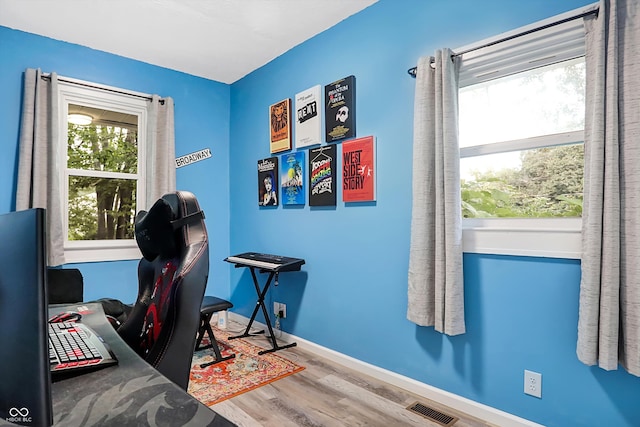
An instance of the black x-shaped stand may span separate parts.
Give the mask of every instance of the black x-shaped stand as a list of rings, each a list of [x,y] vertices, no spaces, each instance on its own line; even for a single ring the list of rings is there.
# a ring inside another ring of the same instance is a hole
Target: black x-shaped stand
[[[228,337],[229,340],[239,338],[264,334],[264,330],[251,333],[249,332],[259,310],[261,307],[269,333],[268,339],[269,338],[272,344],[272,348],[261,351],[257,353],[260,355],[296,346],[296,342],[282,346],[278,345],[271,324],[269,314],[264,302],[265,300],[265,296],[275,275],[276,279],[275,282],[277,287],[278,278],[277,280],[278,272],[262,269],[260,269],[260,272],[269,272],[269,276],[262,290],[260,288],[258,280],[255,271],[256,267],[244,265],[244,266],[250,269],[258,299],[249,322],[243,334],[235,336]],[[236,265],[236,267],[242,267],[243,265]]]

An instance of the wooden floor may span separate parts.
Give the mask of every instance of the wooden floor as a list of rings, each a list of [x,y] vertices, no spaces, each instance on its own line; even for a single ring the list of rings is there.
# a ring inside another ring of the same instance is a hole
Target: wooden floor
[[[384,427],[407,426],[430,426],[439,427],[443,425],[405,409],[417,401],[444,414],[460,418],[450,425],[457,427],[474,427],[491,425],[456,412],[437,403],[337,364],[298,347],[278,351],[278,354],[304,366],[305,370],[214,405],[212,409],[242,427],[267,426],[287,427],[302,426],[379,426]],[[252,337],[250,342],[265,347],[270,347],[265,338]],[[235,330],[234,325],[230,323],[230,329]],[[237,331],[243,327],[238,324]]]

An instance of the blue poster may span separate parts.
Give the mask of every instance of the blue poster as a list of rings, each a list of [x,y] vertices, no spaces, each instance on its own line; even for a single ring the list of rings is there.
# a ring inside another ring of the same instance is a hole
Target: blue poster
[[[283,205],[304,205],[305,201],[304,168],[305,168],[304,155],[304,151],[281,155],[281,197]]]

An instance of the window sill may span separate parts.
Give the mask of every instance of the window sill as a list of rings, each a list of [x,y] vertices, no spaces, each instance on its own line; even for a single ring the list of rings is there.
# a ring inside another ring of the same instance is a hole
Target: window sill
[[[84,244],[80,244],[76,242],[72,245],[65,246],[65,263],[72,263],[100,262],[111,261],[137,260],[142,257],[141,253],[134,241],[124,241],[122,242],[107,242],[110,243],[100,247],[91,246]]]
[[[498,254],[507,255],[574,259],[580,259],[581,251],[581,218],[529,219],[476,219],[463,219],[463,251],[469,253]]]

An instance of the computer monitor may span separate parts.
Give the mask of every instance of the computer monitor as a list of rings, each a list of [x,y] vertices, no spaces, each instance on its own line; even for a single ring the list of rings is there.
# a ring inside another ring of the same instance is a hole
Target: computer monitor
[[[52,420],[51,380],[48,356],[48,338],[46,280],[46,213],[44,209],[30,209],[0,215],[0,421],[8,421],[18,425],[41,426],[51,426]]]

